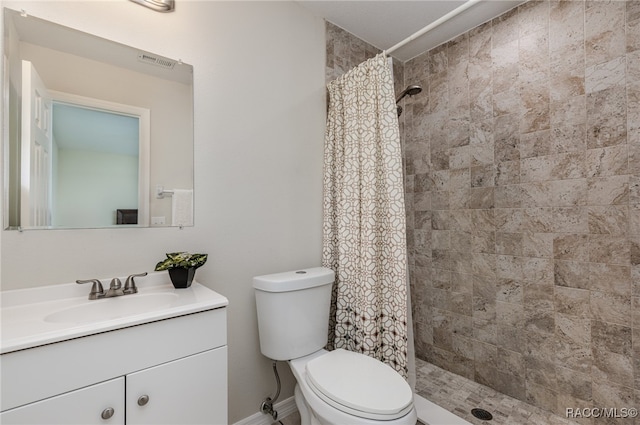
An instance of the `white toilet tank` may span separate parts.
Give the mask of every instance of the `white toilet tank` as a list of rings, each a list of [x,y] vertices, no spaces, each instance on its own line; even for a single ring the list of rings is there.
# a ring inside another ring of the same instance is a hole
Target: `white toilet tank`
[[[334,272],[329,268],[318,267],[307,269],[254,277],[253,284],[255,291],[261,353],[270,359],[283,361],[305,356],[319,350],[327,344],[327,338],[332,285],[334,281]]]

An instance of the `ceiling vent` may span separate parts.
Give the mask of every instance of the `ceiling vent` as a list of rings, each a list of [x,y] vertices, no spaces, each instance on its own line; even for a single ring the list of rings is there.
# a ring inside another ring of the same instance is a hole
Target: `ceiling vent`
[[[175,61],[145,53],[138,54],[138,60],[142,62],[158,66],[167,69],[173,69],[176,63]]]

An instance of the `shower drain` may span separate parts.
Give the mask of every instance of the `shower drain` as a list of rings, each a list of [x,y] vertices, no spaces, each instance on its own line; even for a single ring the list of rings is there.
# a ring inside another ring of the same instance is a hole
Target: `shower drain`
[[[489,412],[483,409],[477,408],[475,408],[471,410],[472,415],[477,418],[483,420],[492,420],[493,418],[492,414]]]

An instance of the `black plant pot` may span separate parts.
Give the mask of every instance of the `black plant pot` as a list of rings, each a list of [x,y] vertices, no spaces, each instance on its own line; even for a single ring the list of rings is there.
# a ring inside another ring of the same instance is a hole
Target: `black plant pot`
[[[170,278],[175,288],[187,288],[191,286],[193,279],[195,275],[196,267],[191,267],[189,268],[174,268],[168,270]]]

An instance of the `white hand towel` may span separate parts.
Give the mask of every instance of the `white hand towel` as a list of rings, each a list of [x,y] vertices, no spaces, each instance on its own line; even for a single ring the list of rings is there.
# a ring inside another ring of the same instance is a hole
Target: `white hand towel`
[[[193,190],[175,189],[172,196],[172,226],[193,226]]]

